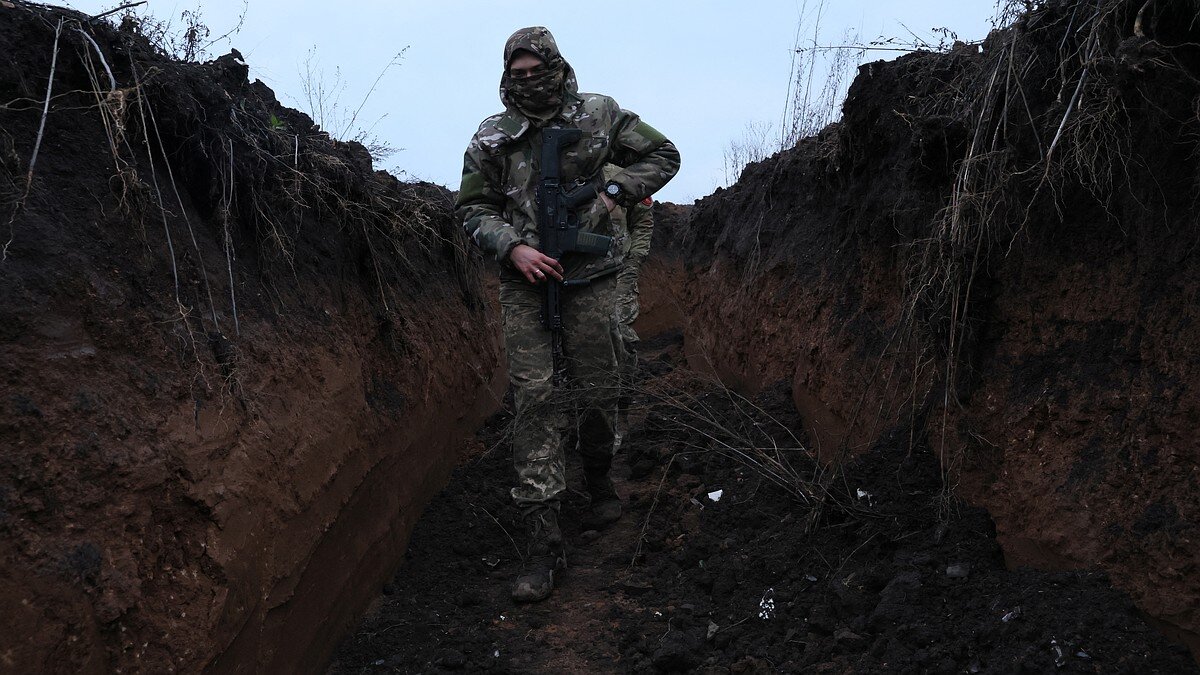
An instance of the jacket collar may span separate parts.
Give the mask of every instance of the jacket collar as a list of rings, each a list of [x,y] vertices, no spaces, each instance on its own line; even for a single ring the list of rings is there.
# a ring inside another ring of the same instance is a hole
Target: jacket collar
[[[494,126],[511,139],[515,140],[520,138],[534,126],[528,118],[513,107],[508,107]],[[573,93],[567,93],[567,99],[559,113],[552,121],[572,122],[575,118],[583,101],[581,97]]]

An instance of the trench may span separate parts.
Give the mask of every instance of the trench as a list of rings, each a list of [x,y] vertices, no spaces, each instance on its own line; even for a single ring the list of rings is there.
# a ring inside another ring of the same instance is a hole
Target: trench
[[[204,64],[168,59],[146,40],[64,9],[0,2],[0,101],[40,101],[59,19],[92,31],[95,45],[66,30],[37,173],[25,183],[42,116],[37,105],[0,107],[0,221],[12,225],[0,287],[0,671],[9,672],[1195,672],[1200,640],[1196,366],[1200,361],[1194,184],[1198,169],[1194,29],[1184,3],[1159,0],[1161,40],[1130,34],[1133,2],[1112,0],[1083,103],[1120,102],[1121,116],[1096,109],[1066,121],[1055,83],[1082,83],[1082,65],[1053,51],[1084,34],[1063,32],[1080,3],[1054,0],[977,44],[865,65],[852,84],[841,121],[744,170],[738,182],[688,206],[659,204],[653,256],[643,276],[641,376],[616,474],[628,513],[605,532],[583,530],[578,466],[565,510],[570,567],[552,601],[517,607],[507,593],[522,556],[521,527],[506,496],[511,479],[498,314],[486,266],[453,220],[448,190],[375,173],[365,147],[333,140],[302,113],[284,107],[233,53]],[[985,155],[999,181],[976,186],[1018,212],[947,212],[976,137],[1002,144]],[[1002,59],[1018,53],[1032,70],[1023,87],[977,97]],[[1126,156],[1081,154],[1090,133],[1119,128]],[[92,54],[112,64],[118,91],[99,91]],[[970,295],[913,292],[914,272],[942,291],[967,279]],[[1052,168],[1042,143],[1059,129],[1070,131]],[[982,258],[963,257],[962,234],[977,238]]]
[[[713,378],[711,364],[690,362],[678,296],[650,291],[643,299],[639,372],[627,436],[612,471],[627,509],[619,522],[599,532],[583,525],[588,503],[577,460],[569,457],[570,490],[561,513],[569,564],[550,599],[527,606],[511,601],[508,583],[520,570],[523,530],[506,493],[513,475],[507,443],[510,412],[496,412],[478,433],[478,447],[462,461],[418,521],[403,561],[356,629],[342,640],[327,673],[416,672],[1200,672],[1187,649],[1156,630],[1125,594],[1098,571],[1048,571],[1007,565],[992,519],[984,509],[946,501],[936,455],[926,446],[912,447],[902,438],[884,439],[837,471],[805,447],[813,437],[787,381],[770,382],[739,394]],[[651,264],[646,277],[678,290],[677,266]],[[810,498],[824,488],[819,505]]]

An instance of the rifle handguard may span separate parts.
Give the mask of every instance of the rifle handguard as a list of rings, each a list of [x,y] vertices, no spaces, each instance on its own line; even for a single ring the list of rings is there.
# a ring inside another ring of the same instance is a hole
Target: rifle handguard
[[[582,231],[576,225],[571,227],[558,228],[558,242],[561,252],[576,252],[590,254],[605,255],[610,251],[613,237]],[[598,198],[599,190],[594,182],[588,182],[569,190],[560,188],[559,195],[560,199],[557,207],[572,211]],[[559,139],[574,139],[577,135],[564,133],[572,130],[548,130],[544,133],[551,134],[548,146],[544,151],[543,162],[553,161],[557,165],[557,147],[565,141]],[[556,148],[552,153],[550,147]]]

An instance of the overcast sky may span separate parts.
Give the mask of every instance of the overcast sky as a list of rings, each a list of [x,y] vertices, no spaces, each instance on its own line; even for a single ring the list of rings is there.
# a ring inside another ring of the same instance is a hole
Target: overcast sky
[[[682,151],[682,172],[657,197],[687,203],[724,184],[723,154],[729,142],[740,136],[748,123],[770,123],[777,129],[784,109],[798,25],[808,41],[819,0],[672,0],[647,1],[611,0],[593,5],[529,0],[523,4],[477,0],[357,0],[350,2],[303,0],[249,0],[243,26],[230,40],[209,47],[212,58],[236,47],[251,65],[251,77],[267,82],[283,103],[309,112],[301,84],[305,61],[314,53],[313,66],[330,86],[339,67],[346,85],[340,101],[344,119],[357,108],[379,73],[396,54],[407,47],[402,62],[386,74],[358,117],[359,124],[401,151],[379,163],[380,168],[457,188],[464,148],[483,118],[501,109],[497,94],[504,40],[517,28],[543,24],[553,32],[565,57],[576,70],[582,90],[607,94],[671,138]],[[821,21],[823,43],[839,43],[846,28],[857,31],[865,42],[883,35],[911,39],[908,29],[932,41],[931,28],[949,27],[965,40],[982,39],[991,27],[994,0],[828,0]],[[243,9],[241,0],[202,0],[198,8],[214,37],[234,28]],[[179,24],[181,11],[197,9],[197,0],[152,0],[139,10]],[[95,14],[121,4],[110,0],[69,0],[63,4]],[[895,57],[887,52],[869,52],[868,60]]]

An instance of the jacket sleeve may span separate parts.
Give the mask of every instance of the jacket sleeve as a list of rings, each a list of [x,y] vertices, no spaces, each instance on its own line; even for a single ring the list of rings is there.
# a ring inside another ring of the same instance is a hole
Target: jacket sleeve
[[[481,249],[496,256],[502,263],[516,245],[522,243],[522,239],[510,222],[503,217],[506,196],[500,189],[500,171],[493,158],[473,139],[464,156],[464,166],[461,184],[455,205],[455,216],[461,221],[466,232]]]
[[[623,326],[623,330],[632,332],[631,325],[639,316],[639,283],[640,271],[650,249],[653,230],[653,209],[640,202],[627,210],[627,215],[630,246],[624,265],[617,275],[617,319]]]
[[[611,137],[612,162],[624,168],[614,179],[623,189],[623,206],[630,206],[655,193],[675,176],[680,166],[680,155],[674,144],[654,128],[644,122],[634,113],[624,110],[619,110]]]
[[[639,202],[629,209],[629,233],[631,244],[626,265],[639,266],[647,256],[650,250],[653,231],[653,212],[651,207]]]

